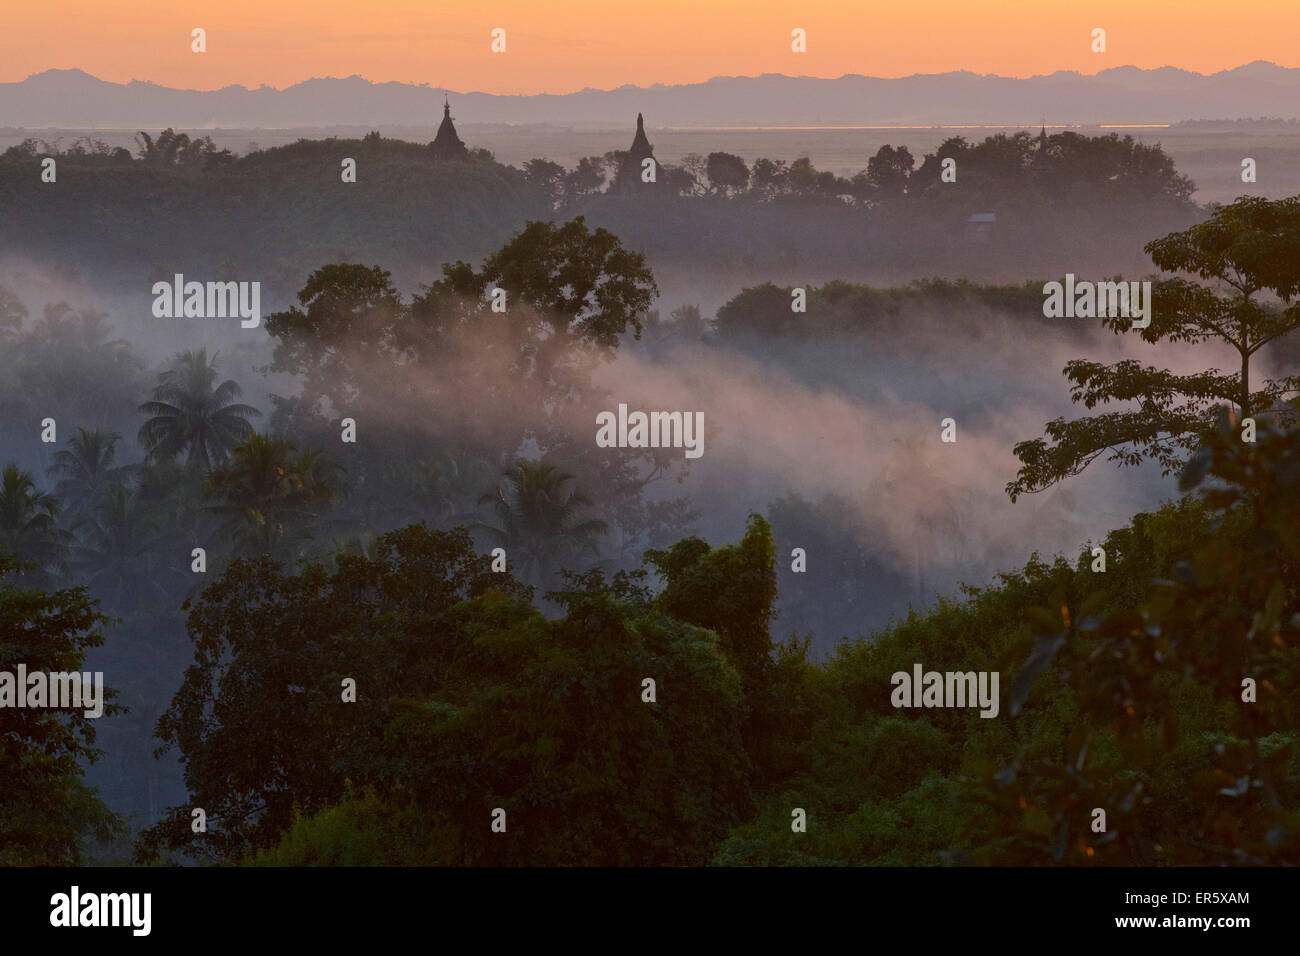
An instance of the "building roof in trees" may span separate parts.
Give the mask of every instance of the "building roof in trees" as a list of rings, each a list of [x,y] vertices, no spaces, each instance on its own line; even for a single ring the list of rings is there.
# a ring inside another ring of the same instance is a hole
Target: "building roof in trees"
[[[652,184],[642,182],[641,176],[643,160],[653,157],[653,148],[645,134],[643,115],[638,112],[636,130],[632,144],[620,164],[610,190],[612,192],[629,192]]]
[[[644,128],[643,115],[638,112],[636,130],[633,142],[629,150],[629,156],[637,161],[638,165],[642,159],[653,156],[652,147],[646,136]]]
[[[431,146],[431,150],[435,158],[444,159],[466,158],[468,154],[468,149],[460,139],[455,129],[450,113],[449,101],[445,99],[444,110],[444,116]]]

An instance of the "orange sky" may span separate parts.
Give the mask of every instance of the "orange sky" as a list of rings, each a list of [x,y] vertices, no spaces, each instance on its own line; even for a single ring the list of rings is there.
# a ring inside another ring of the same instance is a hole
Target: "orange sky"
[[[1117,65],[1172,66],[1208,73],[1260,59],[1300,67],[1300,0],[1086,0],[918,0],[885,2],[728,0],[354,0],[6,0],[0,33],[0,81],[15,81],[45,69],[75,67],[116,83],[138,78],[178,88],[211,89],[231,84],[283,87],[311,77],[359,74],[371,80],[425,83],[461,92],[528,93],[700,81],[713,76],[770,73],[823,76],[857,73],[887,77],[961,69],[1019,77],[1071,68],[1088,74]],[[507,30],[507,52],[491,54],[489,33],[496,26]],[[1108,52],[1090,52],[1090,32],[1095,26],[1107,29]],[[207,29],[208,53],[190,53],[191,28]],[[808,53],[791,53],[790,36],[794,26],[807,30]]]

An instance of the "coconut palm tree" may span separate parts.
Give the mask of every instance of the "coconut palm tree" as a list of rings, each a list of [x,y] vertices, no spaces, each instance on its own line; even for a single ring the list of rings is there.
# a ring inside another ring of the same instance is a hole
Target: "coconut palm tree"
[[[55,573],[66,573],[68,549],[71,535],[57,526],[56,520],[60,510],[58,501],[53,495],[38,491],[32,476],[10,462],[0,472],[0,552],[9,552],[21,561],[34,563],[36,570],[33,576],[36,586],[44,586]]]
[[[234,402],[243,392],[236,382],[228,379],[215,386],[218,372],[215,354],[210,360],[205,349],[180,352],[172,368],[161,374],[152,400],[141,405],[139,411],[150,416],[139,432],[139,440],[146,449],[150,461],[170,459],[185,453],[187,466],[207,472],[224,462],[232,449],[253,432],[248,419],[262,414],[255,407]]]
[[[234,448],[227,463],[210,474],[205,491],[210,503],[205,510],[226,518],[222,530],[243,553],[267,553],[274,556],[287,555],[303,540],[311,537],[311,528],[322,516],[326,506],[337,500],[342,491],[340,479],[341,466],[329,460],[316,448],[297,454],[294,445],[286,440],[253,432],[246,440]]]
[[[91,510],[112,485],[119,484],[128,472],[125,468],[114,467],[117,443],[121,437],[120,433],[78,427],[76,434],[68,441],[69,449],[54,453],[54,464],[47,469],[48,477],[59,479],[55,490],[63,504],[73,509]]]
[[[73,567],[86,576],[86,582],[102,595],[111,608],[127,611],[148,599],[166,599],[167,591],[159,565],[159,514],[119,483],[105,491],[93,513],[80,522],[78,529],[82,537],[82,544],[72,549]],[[170,577],[177,577],[174,563]]]
[[[521,460],[506,470],[504,476],[509,487],[508,493],[499,487],[480,496],[479,505],[490,505],[497,518],[497,526],[479,523],[474,526],[506,551],[507,557],[523,579],[535,584],[545,585],[560,562],[571,558],[585,549],[598,555],[597,539],[608,531],[607,523],[597,518],[582,518],[581,513],[593,504],[581,491],[566,491],[565,486],[575,477],[546,463]]]

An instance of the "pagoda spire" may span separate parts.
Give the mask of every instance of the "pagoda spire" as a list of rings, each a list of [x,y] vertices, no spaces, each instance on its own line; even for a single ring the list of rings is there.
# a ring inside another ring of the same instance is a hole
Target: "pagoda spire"
[[[449,98],[444,91],[444,115],[430,148],[434,157],[440,159],[455,159],[468,157],[468,149],[460,139],[456,131],[450,113]]]
[[[648,141],[644,128],[643,115],[639,112],[637,116],[637,124],[633,142],[628,152],[638,161],[652,155],[652,148]]]
[[[626,193],[638,190],[655,179],[647,181],[642,180],[643,171],[647,168],[645,160],[653,160],[653,148],[646,135],[643,114],[639,112],[637,116],[636,129],[632,144],[624,156],[609,190],[616,193]]]

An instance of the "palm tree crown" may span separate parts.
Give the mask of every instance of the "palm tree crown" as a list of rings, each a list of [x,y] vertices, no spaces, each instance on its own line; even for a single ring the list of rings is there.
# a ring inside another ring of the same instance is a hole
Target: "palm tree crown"
[[[595,518],[581,519],[580,513],[591,506],[591,500],[579,491],[565,491],[565,485],[575,477],[546,463],[521,460],[506,470],[505,477],[511,489],[507,495],[500,487],[479,497],[480,505],[490,505],[497,518],[498,526],[480,524],[476,526],[507,551],[507,555],[524,577],[536,583],[546,584],[557,562],[567,559],[585,548],[597,554],[596,540],[608,531],[606,522]]]
[[[246,440],[234,448],[227,463],[212,472],[207,483],[206,495],[212,502],[207,509],[227,518],[225,530],[244,550],[279,555],[310,535],[310,527],[321,515],[324,506],[337,499],[341,492],[339,477],[341,467],[323,456],[319,449],[309,449],[297,455],[295,445],[283,439],[252,432]]]
[[[70,535],[56,526],[56,519],[60,510],[58,500],[52,495],[38,491],[31,475],[10,462],[0,473],[0,552],[9,552],[22,561],[35,563],[39,581],[44,581],[49,570],[66,571],[66,557]]]
[[[124,469],[115,467],[116,445],[121,437],[119,433],[79,427],[76,434],[69,441],[69,450],[60,450],[54,454],[54,464],[46,471],[50,477],[59,479],[55,491],[67,506],[88,510],[93,509],[107,490],[120,482],[125,473]]]
[[[226,380],[214,387],[218,373],[215,355],[209,360],[205,348],[197,351],[189,350],[179,354],[173,367],[160,375],[152,400],[141,405],[138,411],[151,416],[140,429],[139,440],[148,452],[150,460],[167,460],[186,453],[187,465],[208,472],[225,461],[232,449],[253,432],[248,419],[261,414],[255,407],[235,402],[242,390],[234,380]]]

